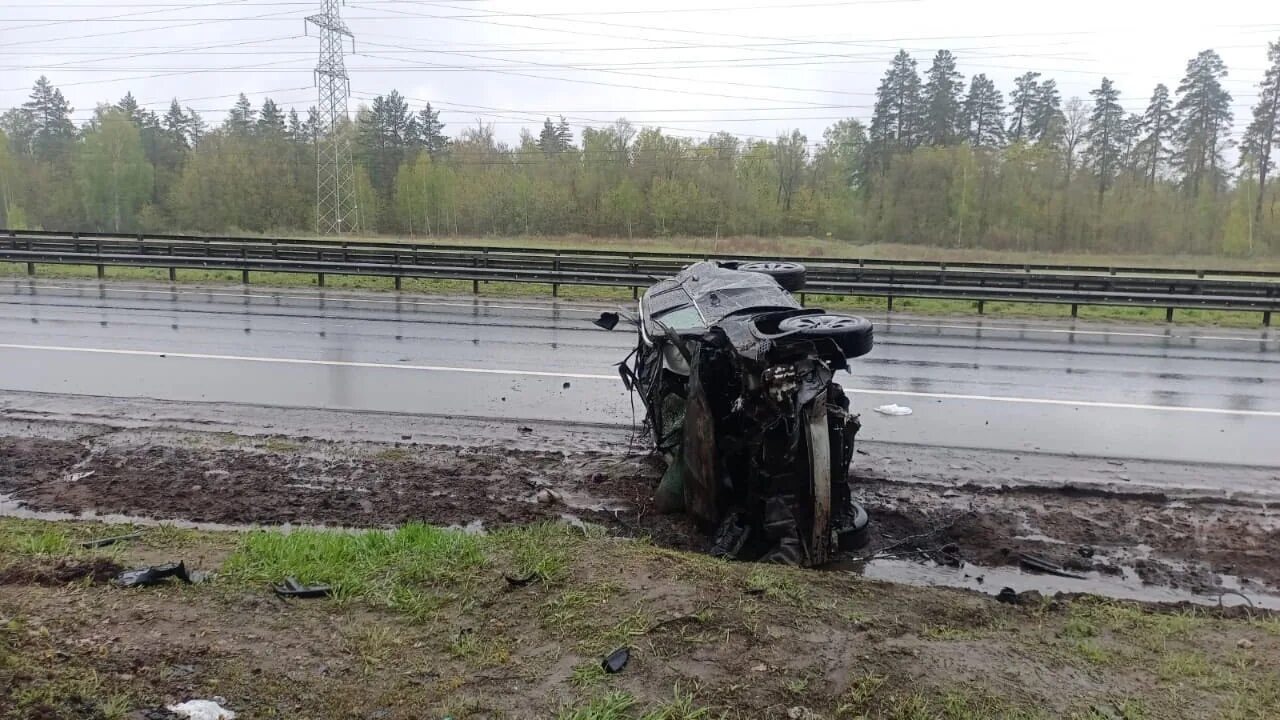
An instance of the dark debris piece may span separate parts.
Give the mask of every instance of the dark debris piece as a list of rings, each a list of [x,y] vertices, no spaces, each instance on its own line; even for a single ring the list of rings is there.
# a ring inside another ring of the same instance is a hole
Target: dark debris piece
[[[115,585],[122,587],[142,587],[160,584],[169,578],[174,577],[188,584],[199,581],[199,577],[193,577],[186,568],[184,562],[178,562],[124,571],[115,577],[112,581]]]
[[[537,573],[530,573],[529,575],[521,577],[516,577],[509,575],[504,575],[504,577],[509,586],[513,588],[526,586],[534,582],[538,577]]]
[[[996,596],[996,601],[1003,603],[1016,605],[1019,604],[1019,600],[1018,593],[1010,587],[1003,587]]]
[[[626,666],[630,659],[630,649],[626,647],[621,647],[611,653],[602,660],[602,667],[607,674],[615,674],[621,672]]]
[[[305,599],[313,599],[326,597],[332,594],[332,588],[327,585],[305,586],[293,577],[287,577],[283,584],[272,588],[278,596]]]
[[[1042,557],[1027,553],[1019,553],[1018,555],[1021,566],[1032,571],[1038,572],[1071,579],[1086,579],[1084,576],[1066,571],[1064,568]]]

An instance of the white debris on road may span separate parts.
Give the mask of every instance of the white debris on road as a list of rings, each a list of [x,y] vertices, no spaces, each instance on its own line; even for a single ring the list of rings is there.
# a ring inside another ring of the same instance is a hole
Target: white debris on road
[[[221,707],[219,703],[209,700],[192,700],[179,704],[167,706],[167,710],[181,717],[191,720],[235,720],[236,713]],[[222,701],[221,697],[216,699]]]
[[[908,407],[895,404],[889,404],[874,408],[875,411],[882,414],[892,416],[906,416],[911,415],[913,411]]]

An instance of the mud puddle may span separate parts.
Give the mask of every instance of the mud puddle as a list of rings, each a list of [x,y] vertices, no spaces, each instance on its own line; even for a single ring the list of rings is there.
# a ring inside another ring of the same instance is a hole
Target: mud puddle
[[[844,569],[871,579],[920,586],[937,586],[967,589],[995,596],[1007,588],[1019,594],[1033,591],[1048,596],[1058,593],[1073,594],[1090,594],[1119,599],[1159,603],[1187,603],[1216,607],[1248,607],[1259,609],[1280,610],[1280,595],[1259,593],[1253,588],[1244,586],[1238,576],[1220,575],[1222,587],[1218,592],[1205,594],[1172,587],[1145,583],[1132,569],[1125,568],[1119,577],[1091,570],[1077,579],[1022,571],[1016,567],[986,566],[966,564],[960,568],[900,559],[878,559],[862,563],[843,562],[831,569]]]

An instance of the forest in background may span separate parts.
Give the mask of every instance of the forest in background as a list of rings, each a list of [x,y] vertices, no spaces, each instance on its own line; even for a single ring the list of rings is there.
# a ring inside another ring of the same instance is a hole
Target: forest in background
[[[416,110],[395,90],[360,107],[338,132],[349,133],[355,158],[359,233],[435,236],[588,234],[594,236],[817,236],[850,241],[1041,251],[1229,254],[1243,256],[1280,253],[1280,193],[1272,177],[1280,138],[1280,41],[1267,47],[1266,67],[1239,140],[1232,140],[1232,97],[1222,84],[1229,71],[1217,53],[1207,49],[1190,60],[1176,86],[1156,85],[1143,107],[1123,107],[1121,91],[1105,76],[1087,98],[1062,98],[1054,79],[1028,71],[1005,94],[982,73],[965,80],[951,51],[938,51],[924,72],[906,51],[899,52],[881,79],[869,125],[857,119],[839,120],[814,141],[797,130],[772,139],[720,132],[696,139],[621,119],[609,126],[578,128],[550,118],[535,132],[525,129],[515,145],[498,140],[491,125],[478,123],[450,136],[430,104]],[[216,128],[175,100],[163,115],[139,107],[132,94],[96,109],[93,119],[77,128],[69,102],[47,78],[40,77],[25,104],[0,114],[0,228],[123,232],[314,233],[317,125],[315,110],[286,111],[268,98],[256,109],[243,94]]]

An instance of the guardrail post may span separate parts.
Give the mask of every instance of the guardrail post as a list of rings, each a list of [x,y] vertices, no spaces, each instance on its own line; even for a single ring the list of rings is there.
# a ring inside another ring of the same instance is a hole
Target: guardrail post
[[[1166,322],[1172,323],[1174,318],[1174,307],[1170,307],[1166,309]]]
[[[35,276],[35,262],[27,262],[27,276]]]
[[[101,280],[105,278],[105,266],[102,264],[97,264],[97,278]],[[95,242],[95,250],[100,259],[102,252],[101,240],[98,238]]]
[[[402,288],[402,278],[399,274],[394,277],[394,289],[399,292]]]
[[[1271,327],[1271,311],[1263,311],[1263,323],[1264,327]]]
[[[317,277],[318,287],[325,288],[325,273],[321,272],[317,273]]]
[[[246,267],[242,268],[242,284],[248,285],[250,282],[250,272],[247,268],[247,247],[241,247],[241,257],[242,261]]]
[[[473,265],[473,269],[477,270],[477,274],[481,266],[482,258],[479,256],[475,256],[472,261]],[[480,282],[478,278],[473,278],[473,295],[478,295],[480,291]],[[483,265],[487,266],[487,258]],[[482,250],[482,253],[487,252]]]
[[[892,295],[887,296],[887,312],[892,312],[893,310],[894,299]]]
[[[638,268],[634,252],[629,252],[628,257],[630,262],[629,267],[630,273],[634,275],[638,274]],[[631,287],[632,297],[633,300],[638,300],[639,296],[638,287],[634,285]]]
[[[1071,306],[1071,318],[1078,318],[1079,305],[1074,303]]]
[[[985,301],[983,300],[977,300],[977,313],[980,315],[984,315]]]
[[[804,293],[800,293],[799,298],[800,303],[802,307],[806,305],[806,294]]]
[[[560,270],[560,251],[556,249],[553,260],[553,272],[554,276],[558,277]],[[558,297],[559,293],[559,282],[552,282],[553,297]]]

